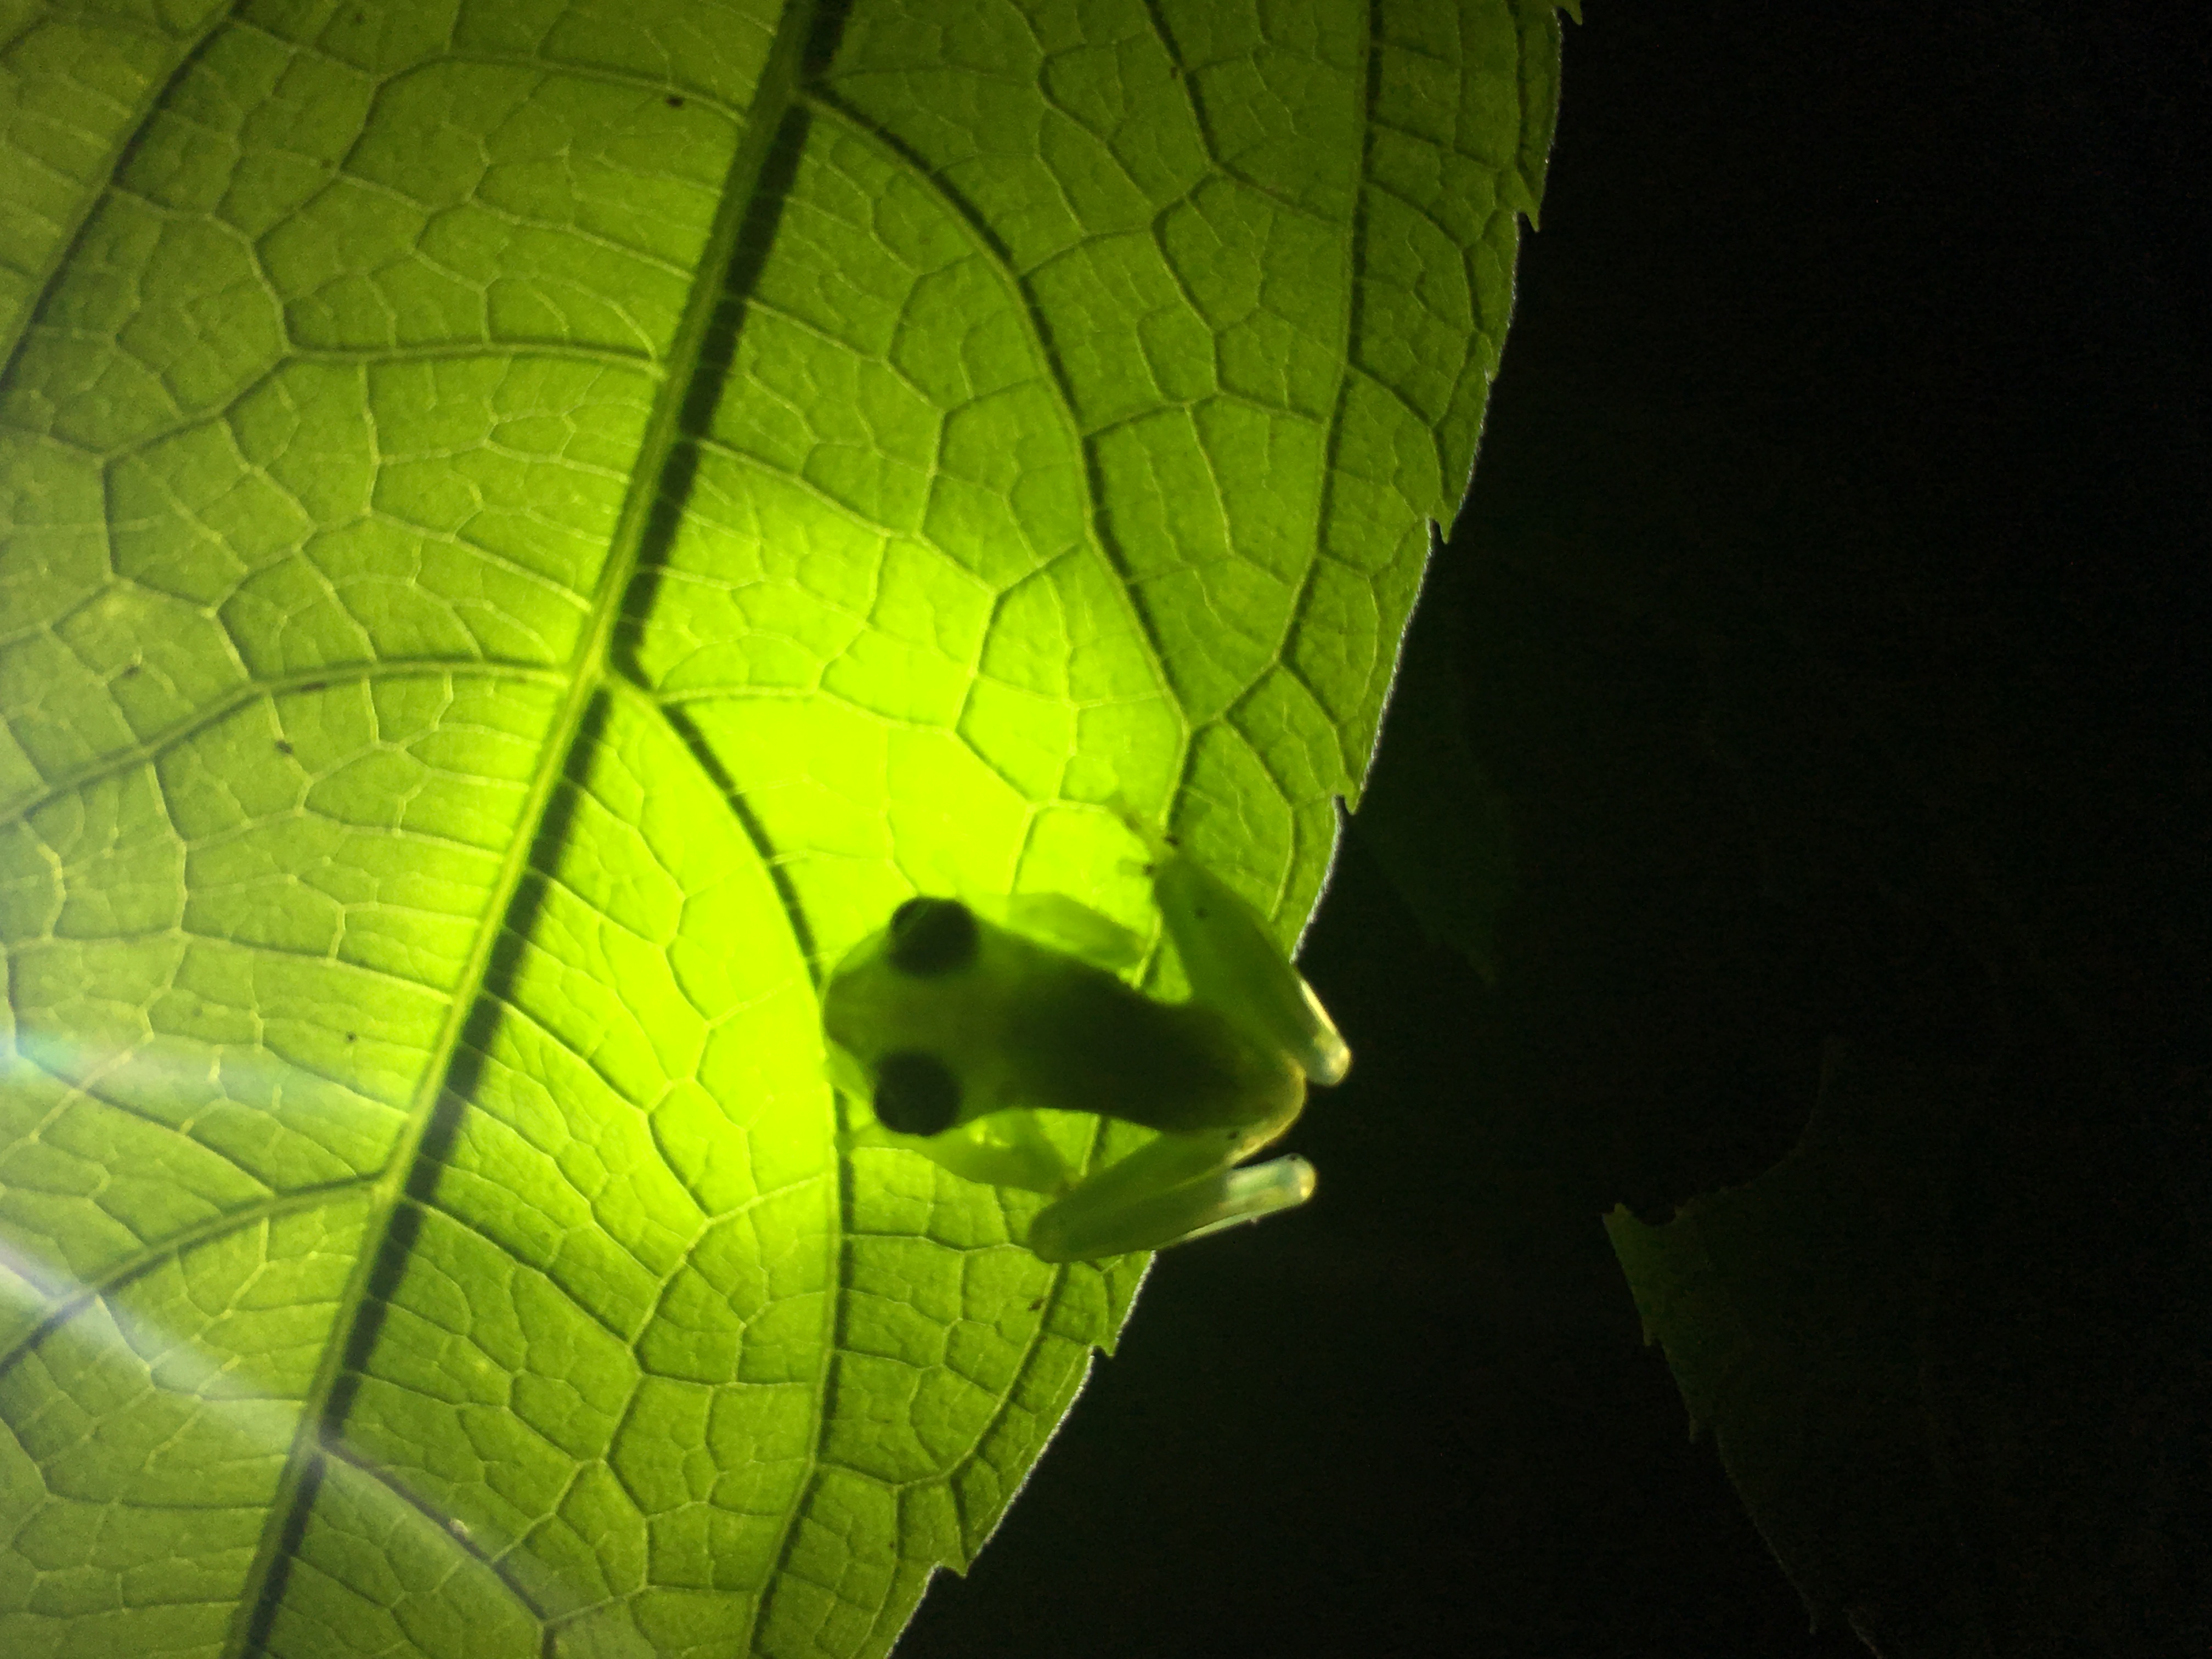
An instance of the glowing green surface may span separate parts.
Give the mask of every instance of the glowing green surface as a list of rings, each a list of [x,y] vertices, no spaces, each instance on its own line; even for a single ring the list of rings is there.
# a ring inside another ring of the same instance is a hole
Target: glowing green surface
[[[810,9],[661,1],[16,4],[0,22],[0,1650],[16,1656],[882,1653],[939,1562],[963,1562],[988,1534],[1126,1307],[1142,1262],[1048,1268],[1008,1240],[1036,1200],[964,1183],[899,1152],[838,1161],[814,995],[818,974],[912,890],[1063,890],[1144,921],[1125,835],[1098,804],[1121,791],[1295,935],[1331,854],[1334,798],[1357,789],[1429,539],[1464,484],[1551,127],[1558,30],[1547,3],[858,3],[834,38]]]

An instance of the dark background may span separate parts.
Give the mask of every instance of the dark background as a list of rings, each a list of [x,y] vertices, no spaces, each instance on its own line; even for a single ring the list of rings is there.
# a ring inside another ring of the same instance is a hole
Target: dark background
[[[1438,800],[1434,727],[1398,713],[1303,960],[1359,1057],[1346,1086],[1316,1098],[1292,1140],[1323,1176],[1308,1211],[1162,1257],[1127,1328],[969,1580],[939,1577],[901,1648],[902,1658],[1472,1652],[1500,1656],[1842,1656],[1865,1651],[1840,1618],[1814,1632],[1639,1325],[1598,1218],[1623,1202],[1645,1218],[1768,1167],[1802,1130],[1829,1038],[1921,1068],[1958,1105],[1942,1396],[1981,1451],[1949,1471],[1955,1579],[1990,1654],[2206,1652],[2207,1384],[2212,1382],[2207,911],[2208,270],[2206,124],[2212,40],[2200,9],[2155,3],[1590,3],[1567,38],[1560,132],[1468,507],[1432,575],[1404,683],[1455,714],[1510,826],[1516,876],[1496,929],[1494,986],[1419,924],[1443,884],[1481,891],[1487,865],[1439,866],[1415,818]],[[1968,1650],[1901,1640],[1892,1656]]]

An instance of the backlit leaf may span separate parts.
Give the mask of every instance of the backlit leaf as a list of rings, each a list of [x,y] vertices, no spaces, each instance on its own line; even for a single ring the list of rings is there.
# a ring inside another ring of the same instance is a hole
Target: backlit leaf
[[[988,1535],[1128,1304],[1142,1261],[1048,1268],[1018,1244],[1033,1205],[887,1150],[839,1159],[814,995],[823,969],[914,890],[1066,891],[1149,925],[1115,796],[1166,822],[1294,937],[1327,872],[1339,798],[1356,794],[1432,531],[1460,497],[1509,310],[1517,215],[1534,211],[1554,100],[1558,24],[1543,2],[857,0],[848,8],[695,0],[18,0],[0,21],[0,1651],[22,1656],[882,1653],[939,1563],[963,1563]]]

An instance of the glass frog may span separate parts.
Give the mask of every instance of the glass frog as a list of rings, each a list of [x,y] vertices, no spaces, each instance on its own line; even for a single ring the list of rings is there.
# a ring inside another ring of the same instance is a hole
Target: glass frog
[[[1024,896],[1005,901],[1003,925],[954,898],[915,896],[842,960],[823,990],[823,1023],[838,1086],[872,1109],[876,1122],[847,1144],[907,1146],[965,1179],[1051,1195],[1029,1231],[1028,1247],[1046,1261],[1087,1260],[1175,1244],[1304,1203],[1315,1187],[1312,1166],[1295,1155],[1245,1166],[1242,1161],[1283,1135],[1303,1109],[1308,1084],[1334,1085],[1346,1073],[1351,1054],[1328,1015],[1249,903],[1171,843],[1132,824],[1148,844],[1152,893],[1191,991],[1179,1004],[1148,997],[1117,976],[1141,961],[1143,941],[1113,921],[1064,896]],[[1072,1169],[1044,1131],[1038,1110],[1092,1114],[1154,1128],[1157,1137],[1088,1176]]]

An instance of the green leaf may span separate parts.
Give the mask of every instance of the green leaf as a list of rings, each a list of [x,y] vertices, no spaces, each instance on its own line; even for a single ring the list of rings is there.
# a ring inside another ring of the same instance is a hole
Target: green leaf
[[[1293,938],[1326,875],[1339,798],[1355,795],[1427,547],[1462,493],[1551,132],[1558,24],[1541,0],[1220,7],[1207,0],[792,7],[642,0],[17,3],[0,14],[0,1650],[24,1654],[880,1654],[935,1570],[981,1545],[1130,1302],[1142,1261],[1047,1268],[1018,1245],[1033,1205],[888,1150],[838,1159],[814,995],[821,970],[915,888],[1071,892],[1146,922],[1115,793],[1173,825]]]
[[[1617,1208],[1605,1222],[1650,1340],[1661,1342],[1696,1428],[1711,1427],[1729,1475],[1758,1528],[1816,1620],[1839,1612],[1876,1652],[1990,1653],[1959,1545],[1954,1471],[1946,1468],[1946,1416],[1936,1377],[1945,1233],[1967,1107],[1956,1087],[1837,1043],[1831,1044],[1817,1103],[1797,1148],[1747,1185],[1693,1200],[1671,1222],[1654,1227]]]

